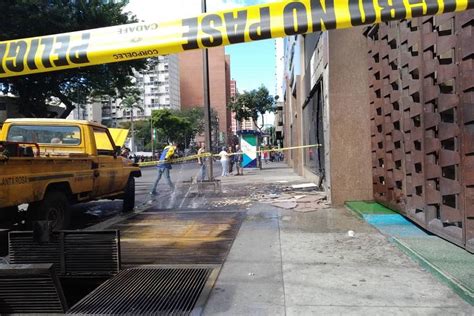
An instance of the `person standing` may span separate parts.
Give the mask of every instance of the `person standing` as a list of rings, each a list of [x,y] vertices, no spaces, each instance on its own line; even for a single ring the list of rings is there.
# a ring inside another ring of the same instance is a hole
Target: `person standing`
[[[201,142],[201,146],[199,150],[198,151],[198,163],[200,166],[200,181],[204,181],[207,177],[207,157],[200,155],[204,155],[206,151],[205,144]]]
[[[264,160],[265,164],[268,164],[269,154],[268,146],[265,146],[263,150],[264,150],[263,153]]]
[[[231,175],[233,174],[233,168],[235,160],[235,156],[234,155],[232,146],[229,146],[227,151],[229,158],[229,166],[228,170],[230,176]]]
[[[157,194],[156,190],[159,182],[163,174],[173,192],[175,187],[170,178],[170,171],[172,168],[170,161],[172,158],[176,149],[176,144],[174,142],[164,148],[162,152],[159,160],[157,165],[158,173],[157,178],[152,189],[150,193],[152,196]]]
[[[234,160],[236,165],[237,173],[236,175],[243,175],[243,169],[242,165],[243,159],[243,153],[239,145],[236,145],[236,150],[234,154],[235,160]]]
[[[225,147],[223,147],[221,151],[218,155],[219,155],[221,159],[220,160],[222,168],[222,172],[221,176],[223,177],[228,176],[228,167],[229,157]]]

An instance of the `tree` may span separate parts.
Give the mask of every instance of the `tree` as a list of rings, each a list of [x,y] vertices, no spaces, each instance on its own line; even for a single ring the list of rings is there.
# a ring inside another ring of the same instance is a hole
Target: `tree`
[[[235,114],[236,119],[239,123],[247,119],[252,119],[255,125],[261,133],[265,124],[264,119],[264,115],[265,113],[274,111],[274,105],[276,98],[270,95],[268,89],[262,85],[257,89],[252,90],[249,92],[244,91],[244,93],[237,96],[228,106]],[[257,154],[257,163],[260,168],[262,168],[260,154]],[[260,115],[262,124],[258,126],[258,119]]]
[[[173,141],[178,142],[176,143],[187,145],[188,141],[194,136],[193,131],[192,125],[189,119],[185,117],[181,117],[169,110],[165,109],[159,110],[153,112],[152,118],[153,126],[157,129],[158,133],[158,137],[160,140],[168,142]]]
[[[275,98],[269,94],[268,89],[262,85],[257,89],[252,90],[248,92],[244,90],[244,93],[238,95],[228,106],[235,114],[236,120],[240,122],[247,119],[252,119],[254,123],[261,133],[264,124],[265,126],[264,118],[264,114],[268,112],[273,112],[274,108]],[[262,123],[261,125],[258,125],[258,118],[261,117]]]
[[[137,151],[151,151],[151,129],[150,120],[139,120],[134,122],[134,127],[135,139],[141,140],[143,143],[143,148],[140,146],[141,142],[136,141]],[[120,124],[120,128],[129,129],[132,127],[130,121],[125,121]]]
[[[0,88],[3,93],[11,93],[19,97],[20,113],[28,117],[34,117],[57,116],[58,114],[47,112],[47,108],[50,103],[58,100],[66,106],[66,110],[59,117],[66,118],[74,108],[84,100],[84,96],[96,95],[122,96],[126,88],[132,86],[133,70],[142,70],[145,66],[145,60],[138,60],[121,63],[107,64],[18,77],[0,79]],[[1,0],[0,5],[0,11],[2,15],[0,22],[0,41],[76,31],[82,30],[136,22],[135,17],[122,13],[127,1],[79,0]]]
[[[196,136],[203,133],[204,129],[204,112],[203,107],[198,106],[189,109],[179,110],[168,110],[166,109],[153,111],[152,118],[153,126],[158,130],[158,138],[162,141],[175,141],[184,146],[187,147]],[[213,130],[217,132],[218,126],[217,114],[214,110],[211,114],[211,126]]]

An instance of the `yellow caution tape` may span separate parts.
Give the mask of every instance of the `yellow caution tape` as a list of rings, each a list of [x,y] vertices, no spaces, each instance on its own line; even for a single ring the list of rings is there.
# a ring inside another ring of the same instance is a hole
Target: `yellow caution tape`
[[[193,160],[197,160],[199,158],[220,157],[220,154],[202,153],[204,154],[199,154],[183,157],[173,159],[165,161],[152,161],[139,163],[139,167],[156,166],[163,164],[172,164],[184,162]],[[323,145],[317,144],[307,145],[290,147],[282,148],[267,149],[256,151],[257,153],[272,152],[278,152],[297,149],[319,147]],[[245,153],[229,153],[228,156],[241,155]]]
[[[389,21],[466,10],[474,7],[474,0],[292,0],[245,7],[200,15],[196,17],[177,20],[169,22],[139,23],[47,36],[0,42],[0,78],[44,72],[138,59],[181,52],[186,50],[208,48],[232,44],[334,29],[340,29]]]
[[[270,152],[276,152],[288,150],[298,149],[307,148],[320,147],[323,145],[319,144],[314,144],[312,145],[308,145],[289,147],[282,148],[266,149],[257,151],[257,153]]]

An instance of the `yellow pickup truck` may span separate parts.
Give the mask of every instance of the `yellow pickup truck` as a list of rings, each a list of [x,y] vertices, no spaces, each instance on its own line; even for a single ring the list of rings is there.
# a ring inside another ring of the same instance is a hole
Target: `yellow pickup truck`
[[[86,121],[54,119],[10,119],[5,121],[0,132],[0,216],[5,218],[18,211],[18,205],[28,204],[28,217],[32,220],[48,220],[54,230],[63,229],[68,226],[70,218],[68,208],[70,204],[100,199],[123,199],[123,211],[127,212],[133,210],[135,201],[135,177],[142,176],[139,167],[126,158],[120,156],[120,147],[116,146],[109,130],[100,124]]]

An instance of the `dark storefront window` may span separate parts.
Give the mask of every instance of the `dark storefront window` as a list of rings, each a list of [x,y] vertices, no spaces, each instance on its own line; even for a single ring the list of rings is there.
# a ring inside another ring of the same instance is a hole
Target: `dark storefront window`
[[[323,117],[323,108],[324,110],[322,87],[322,83],[319,81],[311,92],[310,97],[303,110],[304,120],[303,118],[304,141],[304,145],[324,144]],[[305,166],[319,176],[324,176],[324,149],[322,145],[318,147],[305,148]]]

